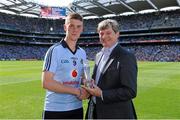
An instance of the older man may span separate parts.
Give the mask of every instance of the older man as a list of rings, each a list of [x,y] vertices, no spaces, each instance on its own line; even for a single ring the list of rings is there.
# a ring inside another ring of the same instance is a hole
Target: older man
[[[91,118],[91,117],[99,119],[137,119],[136,114],[132,100],[132,99],[136,97],[137,91],[137,64],[135,56],[131,53],[124,49],[118,44],[119,32],[119,26],[117,22],[114,20],[108,19],[103,21],[98,24],[98,30],[100,41],[103,46],[102,50],[96,55],[95,64],[93,75],[92,77],[95,81],[96,85],[92,88],[86,88],[90,93],[93,97],[91,99],[89,103],[88,110],[86,116],[87,118]],[[92,102],[94,105],[93,104],[94,108],[93,116],[91,116],[92,114]]]

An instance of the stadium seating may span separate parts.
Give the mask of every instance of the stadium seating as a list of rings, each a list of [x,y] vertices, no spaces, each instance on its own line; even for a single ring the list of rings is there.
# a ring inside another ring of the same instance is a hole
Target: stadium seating
[[[120,29],[121,35],[119,41],[122,45],[135,54],[138,60],[145,61],[180,61],[180,26],[180,15],[179,17],[180,10],[176,10],[172,11],[164,11],[151,13],[130,15],[128,16],[123,16],[109,17],[112,19],[116,19],[120,25]],[[49,46],[59,41],[65,36],[63,28],[64,20],[60,19],[55,20],[42,18],[36,18],[26,17],[8,14],[0,13],[0,60],[8,60],[31,59],[43,59],[46,52]],[[105,18],[96,18],[94,19],[88,19],[84,20],[84,31],[78,43],[81,46],[85,49],[88,55],[88,59],[94,60],[95,55],[101,48],[96,30],[97,24]]]

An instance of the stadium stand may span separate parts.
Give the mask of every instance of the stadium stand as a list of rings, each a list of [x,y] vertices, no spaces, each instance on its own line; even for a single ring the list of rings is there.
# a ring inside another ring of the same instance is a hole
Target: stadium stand
[[[143,61],[180,61],[180,9],[175,10],[167,11],[161,11],[149,13],[128,15],[126,16],[122,16],[108,17],[108,18],[117,20],[120,25],[120,33],[119,42],[130,51],[135,53],[138,60]],[[34,18],[21,16],[4,13],[0,13],[0,60],[12,60],[31,59],[35,59],[42,60],[49,46],[60,41],[64,36],[64,32],[63,27],[64,19],[56,19]],[[93,19],[85,19],[84,23],[84,31],[78,43],[81,46],[85,49],[88,55],[88,59],[93,60],[95,55],[101,48],[96,30],[97,24],[105,18],[95,18]]]

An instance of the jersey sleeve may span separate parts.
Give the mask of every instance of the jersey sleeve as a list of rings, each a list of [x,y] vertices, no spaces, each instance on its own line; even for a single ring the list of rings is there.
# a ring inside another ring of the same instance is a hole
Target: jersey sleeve
[[[54,48],[50,48],[47,52],[45,56],[43,67],[43,71],[48,71],[54,73],[55,73],[57,68],[58,63],[58,59],[57,55],[58,57],[57,51],[58,50]]]

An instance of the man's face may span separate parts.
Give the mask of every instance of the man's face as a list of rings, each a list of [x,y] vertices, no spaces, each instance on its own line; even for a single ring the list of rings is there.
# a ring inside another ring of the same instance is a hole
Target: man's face
[[[103,30],[101,30],[99,31],[99,35],[100,41],[103,46],[104,47],[108,47],[109,48],[113,46],[117,41],[119,36],[119,32],[115,33],[111,27]]]
[[[74,19],[70,19],[66,24],[65,22],[64,29],[66,31],[66,35],[69,39],[73,40],[77,40],[80,36],[80,35],[83,30],[83,22],[79,20]]]

